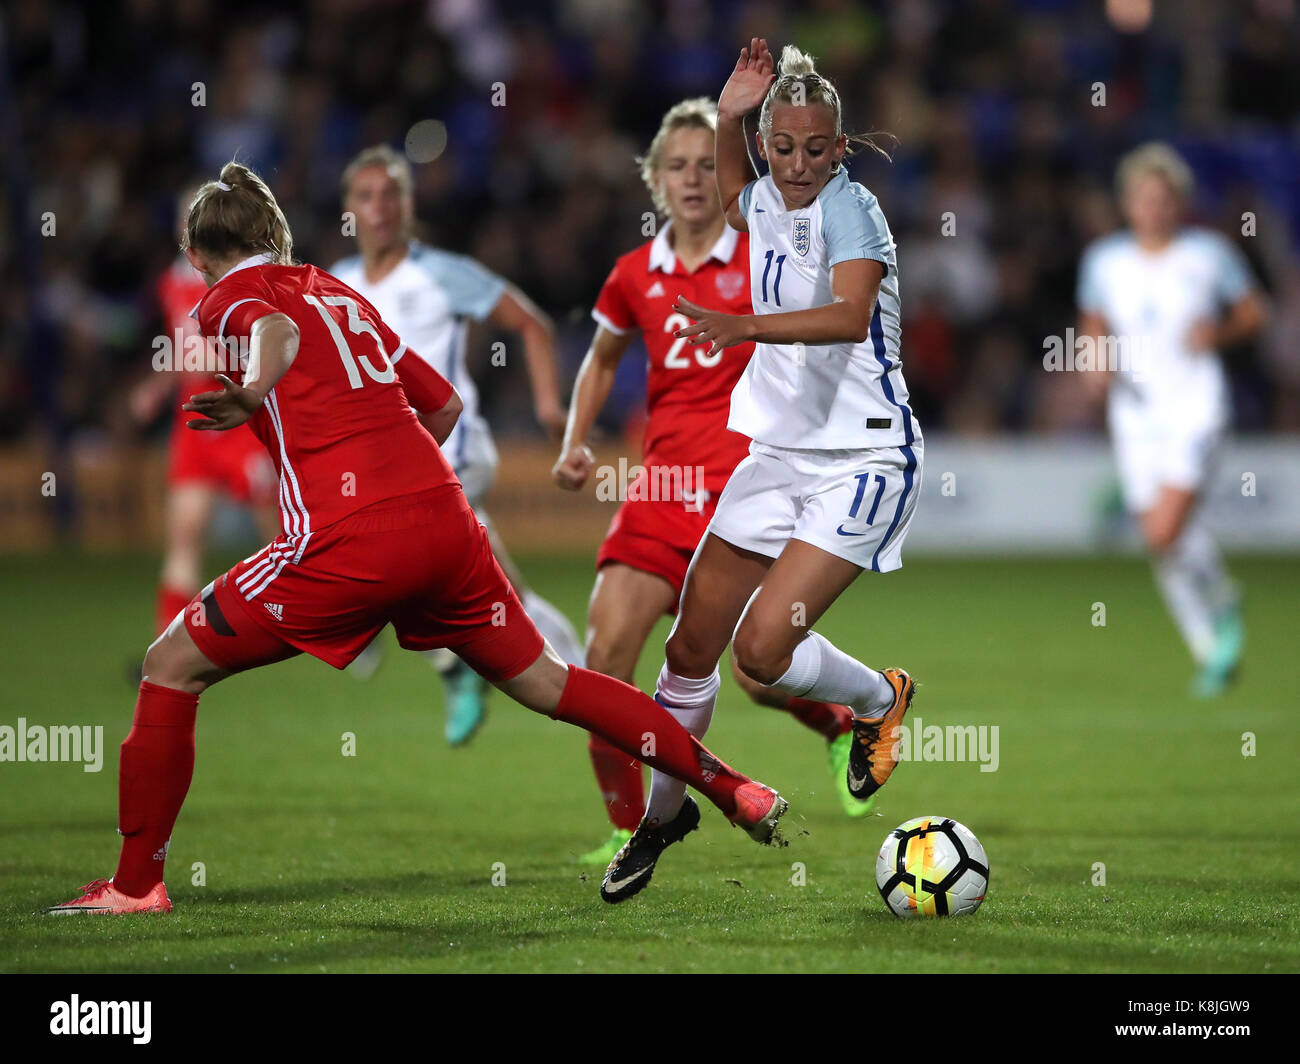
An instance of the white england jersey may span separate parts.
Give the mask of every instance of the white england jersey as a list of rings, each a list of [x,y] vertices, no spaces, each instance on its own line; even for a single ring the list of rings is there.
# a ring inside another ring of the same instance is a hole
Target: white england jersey
[[[1104,317],[1108,334],[1116,338],[1117,373],[1109,395],[1112,418],[1149,418],[1159,422],[1210,425],[1228,420],[1230,405],[1226,379],[1218,352],[1190,350],[1187,339],[1197,321],[1218,319],[1224,306],[1237,302],[1253,289],[1250,271],[1240,251],[1223,236],[1210,230],[1188,227],[1179,232],[1165,248],[1155,254],[1141,250],[1131,232],[1116,233],[1093,242],[1086,248],[1080,267],[1077,300],[1080,310]]]
[[[463,476],[466,466],[477,461],[475,439],[491,441],[486,424],[478,413],[477,390],[465,366],[468,319],[483,320],[495,309],[505,290],[505,281],[471,258],[433,248],[412,240],[406,257],[385,277],[374,285],[366,280],[360,256],[351,256],[335,264],[329,272],[365,297],[409,347],[452,383],[464,402],[464,411],[442,449],[455,471]]]
[[[831,266],[860,257],[883,263],[885,271],[865,342],[799,346],[758,343],[745,372],[733,392],[729,428],[770,446],[816,450],[839,450],[894,446],[908,448],[922,436],[910,408],[900,360],[900,310],[895,245],[875,196],[840,169],[809,206],[788,211],[770,175],[748,184],[742,192],[739,204],[748,224],[752,303],[756,315],[812,309],[832,302]]]

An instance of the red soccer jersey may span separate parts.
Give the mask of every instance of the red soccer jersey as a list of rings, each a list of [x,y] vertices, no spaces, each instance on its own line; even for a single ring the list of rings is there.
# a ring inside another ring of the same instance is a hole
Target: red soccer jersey
[[[405,357],[407,349],[362,296],[316,266],[274,266],[260,256],[240,264],[209,289],[196,310],[202,334],[223,343],[246,341],[254,321],[277,311],[292,319],[301,333],[295,360],[248,423],[271,455],[279,475],[279,496],[284,531],[300,557],[310,533],[377,502],[458,482],[435,441],[419,422],[413,408],[434,413],[452,396],[452,386],[420,357]]]
[[[592,315],[602,326],[620,334],[640,329],[649,355],[647,390],[648,421],[643,442],[643,463],[648,466],[704,467],[704,485],[712,495],[720,491],[738,462],[748,453],[749,438],[727,430],[731,393],[754,351],[752,342],[728,348],[710,358],[707,346],[694,346],[671,335],[690,321],[672,309],[678,295],[703,307],[739,314],[752,314],[750,299],[748,236],[726,227],[704,264],[688,274],[674,255],[668,237],[671,225],[665,225],[654,239],[618,259],[597,299]]]

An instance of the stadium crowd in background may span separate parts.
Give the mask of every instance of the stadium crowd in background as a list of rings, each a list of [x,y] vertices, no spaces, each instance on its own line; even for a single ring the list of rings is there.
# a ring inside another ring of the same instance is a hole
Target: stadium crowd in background
[[[564,374],[571,380],[593,329],[588,313],[611,261],[646,238],[645,198],[636,161],[668,106],[686,96],[716,93],[735,58],[729,43],[761,33],[774,42],[798,41],[840,88],[847,111],[900,138],[891,163],[866,152],[851,167],[889,211],[906,286],[903,353],[916,411],[930,432],[1077,431],[1100,428],[1100,413],[1067,378],[1042,372],[1043,340],[1074,324],[1073,292],[1081,248],[1118,224],[1111,180],[1118,157],[1144,140],[1165,139],[1185,155],[1198,180],[1192,220],[1220,229],[1244,251],[1275,309],[1264,337],[1228,355],[1238,430],[1300,430],[1300,31],[1292,0],[1159,3],[1151,20],[1145,0],[812,0],[796,5],[757,0],[301,0],[295,3],[195,0],[94,3],[17,0],[0,17],[0,118],[5,140],[0,263],[0,443],[34,442],[56,448],[139,437],[124,396],[149,368],[153,337],[164,332],[155,281],[176,256],[173,222],[177,190],[235,156],[264,175],[288,214],[302,260],[329,265],[355,248],[341,220],[339,173],[356,150],[381,141],[406,149],[417,164],[417,209],[432,243],[472,255],[531,294],[556,319]],[[499,369],[477,359],[485,414],[500,435],[538,434],[521,354]],[[625,361],[610,418],[640,407],[641,372]],[[152,427],[161,442],[171,412]]]

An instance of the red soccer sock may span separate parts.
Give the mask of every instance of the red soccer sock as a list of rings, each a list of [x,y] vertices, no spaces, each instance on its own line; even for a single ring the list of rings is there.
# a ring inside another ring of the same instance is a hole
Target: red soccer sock
[[[570,666],[568,679],[552,717],[592,732],[623,752],[694,787],[729,817],[736,813],[735,792],[741,785],[752,781],[720,761],[698,742],[660,705],[642,692],[619,680],[575,666]]]
[[[184,609],[194,596],[194,592],[181,590],[175,587],[164,584],[159,584],[156,599],[156,611],[155,634],[161,634],[180,611]]]
[[[193,775],[195,752],[194,743],[198,696],[146,682],[141,683],[131,731],[121,745],[119,772],[119,832],[124,838],[113,885],[128,896],[141,897],[162,880],[167,845]]]
[[[785,708],[792,715],[810,729],[815,731],[829,742],[851,729],[853,720],[852,710],[847,706],[839,704],[813,701],[793,696]]]
[[[633,832],[638,827],[645,808],[644,783],[641,763],[592,733],[589,739],[588,747],[593,767],[611,823],[617,828]]]

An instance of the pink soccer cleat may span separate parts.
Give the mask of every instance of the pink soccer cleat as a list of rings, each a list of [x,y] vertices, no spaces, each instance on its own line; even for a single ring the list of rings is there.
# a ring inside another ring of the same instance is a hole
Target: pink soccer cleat
[[[114,914],[156,912],[163,913],[170,912],[173,907],[163,883],[159,882],[142,898],[128,896],[115,888],[111,879],[99,879],[82,887],[79,896],[67,902],[46,908],[45,914]]]
[[[786,845],[778,830],[778,822],[787,810],[788,804],[777,792],[757,782],[742,784],[735,792],[736,811],[730,819],[733,824],[744,829],[751,838],[763,845],[782,846]]]

